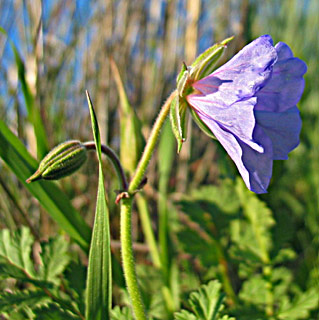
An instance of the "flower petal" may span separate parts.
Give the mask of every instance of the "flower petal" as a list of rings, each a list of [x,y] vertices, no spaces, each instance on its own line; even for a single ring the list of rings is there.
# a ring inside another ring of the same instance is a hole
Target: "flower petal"
[[[262,152],[264,151],[262,147],[253,140],[253,132],[256,124],[254,112],[254,107],[256,103],[256,98],[252,98],[236,102],[228,107],[220,106],[212,100],[210,96],[194,95],[195,94],[186,97],[188,102],[200,117],[204,116],[207,121],[214,121],[218,123],[221,128],[232,133],[234,135],[257,151]]]
[[[302,122],[300,117],[298,108],[296,106],[281,113],[270,112],[260,111],[256,111],[255,114],[258,125],[260,125],[269,138],[271,139],[273,147],[273,160],[284,160],[288,159],[288,153],[298,146],[299,142],[299,138],[301,127]]]
[[[272,76],[265,86],[256,94],[257,100],[256,110],[261,110],[275,112],[283,112],[295,106],[299,101],[304,89],[304,81],[303,76],[307,70],[306,64],[302,60],[292,57],[292,53],[289,47],[283,43],[279,43],[275,46],[278,56],[278,60],[274,66]]]
[[[293,57],[293,53],[289,46],[285,43],[281,42],[278,42],[275,47],[278,56],[278,60],[277,61],[285,60]]]
[[[225,149],[236,165],[247,187],[252,191],[256,193],[266,193],[272,174],[272,145],[271,141],[264,132],[262,128],[256,125],[254,132],[254,141],[256,141],[263,146],[264,152],[262,153],[258,152],[232,134],[232,133],[223,129],[219,124],[202,114],[198,114],[203,122],[207,125]]]
[[[265,85],[272,72],[272,67],[278,57],[275,49],[272,44],[272,40],[270,36],[266,35],[261,37],[260,37],[245,47],[229,61],[210,75],[194,83],[193,87],[203,94],[209,97],[221,106],[229,106],[239,100],[252,97],[255,93],[258,90]]]

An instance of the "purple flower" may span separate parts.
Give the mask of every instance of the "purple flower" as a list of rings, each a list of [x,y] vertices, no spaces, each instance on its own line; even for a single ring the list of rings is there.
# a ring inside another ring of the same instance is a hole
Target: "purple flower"
[[[301,121],[298,108],[296,106],[300,99],[304,88],[304,81],[303,76],[307,69],[306,64],[300,59],[293,57],[293,53],[285,43],[279,42],[274,48],[272,39],[268,34],[260,37],[245,47],[227,63],[208,76],[192,84],[194,91],[186,97],[190,106],[223,146],[236,165],[242,177],[248,188],[256,193],[265,193],[269,184],[272,173],[272,161],[288,159],[288,153],[299,145],[299,136],[301,128]]]

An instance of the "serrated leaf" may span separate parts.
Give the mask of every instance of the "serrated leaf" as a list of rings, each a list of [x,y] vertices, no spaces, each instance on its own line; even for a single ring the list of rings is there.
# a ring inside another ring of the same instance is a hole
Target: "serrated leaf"
[[[217,280],[209,282],[207,285],[200,286],[202,287],[196,292],[191,293],[190,297],[189,302],[196,315],[199,319],[208,320],[214,320],[218,319],[217,316],[222,304],[224,298],[224,294],[220,294],[221,285]]]
[[[60,236],[56,236],[54,239],[50,239],[48,243],[44,243],[41,247],[42,247],[42,254],[41,256],[42,264],[39,269],[39,274],[40,278],[46,281],[55,283],[56,285],[60,283],[60,279],[59,277],[69,263],[70,261],[70,257],[68,251],[69,246],[64,237]]]
[[[235,191],[235,187],[233,181],[229,179],[223,179],[221,184],[217,186],[215,185],[203,186],[191,192],[191,198],[197,200],[204,200],[213,204],[218,207],[218,210],[223,211],[217,214],[237,214],[240,206],[239,198]]]
[[[81,319],[80,317],[62,309],[57,305],[52,303],[48,306],[45,306],[41,308],[35,309],[34,312],[37,320],[76,320]]]
[[[135,319],[133,318],[131,310],[127,307],[123,307],[122,309],[118,306],[116,306],[111,312],[111,319],[114,320],[131,320]]]
[[[307,291],[301,294],[296,297],[292,303],[287,299],[283,300],[279,308],[277,315],[276,315],[278,319],[286,320],[308,319],[310,311],[318,307],[319,298],[317,288],[312,288]]]
[[[82,248],[87,249],[90,237],[91,231],[79,212],[74,209],[64,192],[61,191],[56,184],[48,181],[39,181],[30,184],[26,183],[26,179],[30,177],[35,172],[38,167],[38,163],[28,152],[20,140],[15,136],[0,118],[0,156],[30,193],[35,197],[62,229],[66,231]]]
[[[70,259],[68,255],[68,245],[63,236],[57,236],[53,239],[50,239],[49,242],[42,244],[42,253],[39,254],[39,258],[42,263],[36,272],[31,258],[32,254],[31,254],[33,242],[33,238],[28,228],[23,227],[20,232],[11,233],[6,229],[0,231],[0,262],[1,278],[13,278],[32,283],[36,286],[40,287],[51,288],[60,282],[59,276],[61,275]]]
[[[204,239],[198,235],[198,231],[191,229],[187,227],[183,227],[178,233],[178,238],[182,247],[185,252],[189,253],[198,258],[205,267],[217,266],[218,262],[218,254],[217,249],[213,242],[212,238],[206,238]]]
[[[213,237],[217,237],[221,234],[223,229],[227,228],[228,231],[229,222],[236,217],[240,205],[238,196],[236,194],[234,187],[230,181],[226,180],[219,186],[205,186],[193,191],[190,195],[184,197],[176,203],[185,214],[193,221],[199,224],[203,230],[204,230],[209,234],[211,234],[213,230],[218,230]]]
[[[49,301],[50,299],[43,291],[37,290],[35,291],[23,291],[8,293],[10,292],[2,293],[0,296],[0,312],[7,312],[11,313],[14,309],[16,311],[23,308],[28,307],[33,308],[37,306],[40,306]]]
[[[239,295],[240,299],[246,302],[246,303],[259,304],[264,304],[266,300],[268,290],[267,288],[268,284],[266,280],[260,275],[253,275],[255,276],[251,276],[248,280],[244,282]]]
[[[198,291],[190,293],[189,303],[192,309],[196,316],[192,315],[189,311],[183,310],[181,312],[175,313],[175,320],[220,320],[231,319],[236,320],[233,318],[228,318],[227,315],[221,315],[220,312],[222,311],[223,307],[222,303],[224,298],[224,294],[220,292],[221,284],[216,280],[211,281],[206,285],[202,285]]]
[[[33,238],[31,234],[29,229],[24,227],[20,230],[22,231],[15,234],[11,234],[9,230],[5,229],[0,231],[0,268],[2,271],[1,277],[30,278],[35,277],[35,272],[31,258],[31,247],[33,242]]]
[[[101,320],[110,319],[111,301],[112,297],[111,268],[110,237],[109,218],[108,207],[106,202],[103,173],[102,169],[101,148],[100,135],[97,120],[89,94],[86,91],[91,118],[92,127],[99,164],[99,175],[98,190],[95,217],[91,242],[89,257],[87,278],[86,305],[86,320]]]
[[[296,259],[297,255],[295,251],[292,250],[294,249],[288,248],[284,248],[280,249],[276,256],[273,260],[274,265],[275,264],[278,264],[289,261]]]
[[[259,257],[261,262],[265,264],[270,262],[269,252],[271,248],[272,244],[271,232],[270,230],[274,223],[271,210],[253,193],[248,190],[240,179],[237,179],[236,188],[246,221],[244,220],[237,220],[232,223],[232,239],[237,245],[239,250],[243,251],[243,254],[246,251],[250,252]]]
[[[72,293],[72,297],[75,297],[76,303],[78,306],[81,312],[84,313],[85,308],[84,299],[86,280],[86,274],[87,268],[79,261],[72,261],[68,266],[64,274],[64,277],[63,286],[67,288],[68,291]]]
[[[188,311],[184,310],[180,311],[182,312],[178,312],[174,314],[174,319],[177,320],[197,320],[198,318],[193,314]]]

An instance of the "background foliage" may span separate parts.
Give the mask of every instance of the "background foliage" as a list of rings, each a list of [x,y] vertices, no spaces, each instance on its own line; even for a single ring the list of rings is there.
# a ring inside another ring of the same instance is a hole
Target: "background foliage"
[[[35,157],[39,161],[50,148],[67,139],[92,140],[89,111],[86,104],[85,89],[89,90],[93,98],[101,133],[101,140],[120,153],[123,164],[128,155],[132,161],[126,161],[126,169],[130,174],[144,142],[141,133],[147,137],[160,105],[175,86],[175,78],[184,60],[189,65],[198,54],[217,41],[235,35],[224,56],[225,61],[251,40],[263,34],[270,33],[275,42],[284,41],[291,47],[295,55],[307,62],[306,89],[299,105],[303,122],[300,146],[292,152],[288,161],[276,161],[269,193],[258,197],[245,189],[233,164],[220,145],[206,136],[191,122],[188,137],[180,155],[176,157],[176,146],[168,125],[163,130],[160,145],[147,173],[148,181],[133,213],[133,232],[139,277],[148,314],[155,319],[263,319],[319,319],[319,80],[318,71],[319,43],[317,31],[319,27],[319,2],[315,0],[244,0],[238,1],[178,0],[40,1],[0,0],[0,75],[0,228],[0,269],[1,283],[0,314],[6,319],[47,319],[46,314],[54,315],[55,319],[79,319],[84,313],[84,293],[90,228],[93,224],[98,178],[98,162],[94,153],[80,172],[55,184],[43,183],[27,187],[24,181],[36,167]],[[102,160],[110,214],[113,261],[113,304],[120,305],[111,312],[114,319],[127,319],[131,317],[119,262],[119,218],[113,190],[118,188],[112,168],[107,161]],[[151,214],[160,258],[148,253],[151,243],[143,227],[143,212]],[[120,140],[129,136],[134,146],[129,152],[120,151]]]

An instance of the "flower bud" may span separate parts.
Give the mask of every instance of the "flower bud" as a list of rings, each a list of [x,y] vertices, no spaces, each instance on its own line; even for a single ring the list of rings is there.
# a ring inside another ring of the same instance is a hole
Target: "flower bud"
[[[186,133],[188,114],[187,110],[189,106],[186,97],[194,92],[193,83],[209,75],[214,69],[218,61],[221,57],[227,45],[233,38],[233,37],[226,39],[223,41],[214,45],[206,50],[205,52],[198,56],[191,66],[187,66],[184,62],[176,81],[177,85],[177,95],[171,104],[170,119],[173,131],[177,141],[177,152],[179,153],[183,143],[186,139],[187,131]],[[211,137],[215,138],[211,131],[201,120],[193,110],[189,108],[195,120],[203,131]]]
[[[43,159],[40,163],[38,168],[36,172],[30,177],[25,181],[28,183],[38,180],[42,179],[49,180],[56,180],[70,175],[79,169],[87,159],[87,151],[84,145],[79,141],[75,140],[71,140],[63,143],[59,145],[49,152]]]

